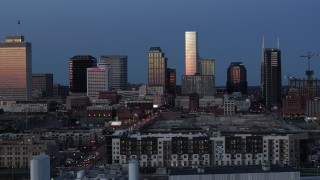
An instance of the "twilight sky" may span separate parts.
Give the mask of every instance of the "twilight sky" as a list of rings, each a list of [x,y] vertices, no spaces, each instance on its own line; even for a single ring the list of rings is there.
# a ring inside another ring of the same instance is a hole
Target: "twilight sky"
[[[38,0],[3,0],[0,4],[0,41],[4,41],[6,35],[15,35],[17,19],[21,19],[20,32],[33,45],[33,73],[53,73],[55,82],[69,85],[69,70],[68,59],[77,54],[90,54],[97,58],[101,55],[128,55],[129,82],[136,83],[147,83],[147,54],[150,46],[160,46],[168,58],[168,67],[177,69],[177,83],[181,85],[181,75],[185,73],[184,31],[198,31],[198,47],[200,56],[204,58],[216,58],[216,85],[225,85],[227,68],[231,62],[242,61],[247,69],[248,86],[260,85],[260,70],[262,37],[265,36],[265,47],[276,47],[278,35],[280,39],[280,47],[282,51],[282,71],[283,77],[290,73],[293,77],[305,78],[305,71],[307,67],[307,61],[299,57],[309,51],[320,54],[320,0],[292,0],[288,1],[270,0],[265,1],[249,0],[161,0],[157,1],[153,0],[56,0],[52,1]],[[320,75],[320,57],[315,57],[311,63],[317,79]],[[285,78],[282,84],[287,84]]]

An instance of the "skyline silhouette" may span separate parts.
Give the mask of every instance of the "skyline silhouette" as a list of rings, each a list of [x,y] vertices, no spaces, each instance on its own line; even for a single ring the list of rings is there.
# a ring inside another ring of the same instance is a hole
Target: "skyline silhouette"
[[[318,10],[320,2],[315,0],[282,2],[272,0],[265,2],[259,2],[247,0],[243,1],[206,1],[197,2],[190,0],[173,2],[169,0],[157,1],[142,0],[133,2],[128,0],[120,1],[90,2],[82,0],[71,0],[67,2],[60,0],[52,2],[44,2],[36,0],[24,1],[13,0],[9,2],[3,2],[0,8],[0,41],[4,41],[6,35],[15,35],[18,31],[27,41],[32,43],[33,67],[33,73],[54,73],[54,82],[69,85],[69,71],[68,60],[75,55],[91,55],[98,58],[102,55],[128,55],[128,79],[130,83],[147,83],[147,73],[148,51],[150,47],[156,46],[162,49],[168,59],[168,67],[177,69],[177,84],[181,84],[181,75],[185,75],[185,50],[184,31],[198,31],[198,45],[199,55],[204,58],[215,58],[216,86],[226,85],[227,69],[231,62],[241,61],[247,68],[249,86],[260,85],[260,72],[262,37],[264,38],[266,48],[277,47],[277,38],[280,37],[280,48],[282,52],[282,77],[289,75],[298,78],[306,78],[307,61],[299,56],[305,55],[310,51],[314,53],[320,53],[320,24],[316,22],[320,14]],[[320,57],[314,57],[311,62],[311,67],[315,73],[314,78],[319,78],[320,74],[316,67],[320,67]],[[18,19],[21,27],[16,28]],[[287,81],[283,79],[283,85],[287,85]]]

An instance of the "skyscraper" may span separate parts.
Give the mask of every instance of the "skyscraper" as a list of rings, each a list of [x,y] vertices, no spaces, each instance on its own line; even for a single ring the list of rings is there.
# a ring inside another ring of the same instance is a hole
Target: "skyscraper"
[[[227,71],[227,90],[229,94],[233,93],[234,92],[240,92],[243,94],[247,94],[247,81],[246,77],[247,75],[245,66],[241,63],[243,62],[232,62],[229,67]]]
[[[0,100],[13,100],[28,101],[32,99],[32,52],[31,43],[24,41],[24,36],[7,36],[5,42],[0,42],[0,72],[1,76],[0,81]]]
[[[210,59],[199,59],[197,62],[197,72],[202,75],[215,75],[215,61],[216,60],[208,58]]]
[[[167,79],[168,93],[171,94],[176,94],[176,69],[167,68]]]
[[[106,63],[110,65],[110,69],[109,76],[110,74],[109,83],[109,89],[114,90],[127,90],[128,86],[128,70],[127,61],[128,57],[126,56],[111,55],[107,55],[105,56],[101,56],[100,59],[99,63]]]
[[[100,92],[108,91],[109,89],[109,68],[105,66],[107,65],[99,66],[99,64],[98,63],[98,67],[92,68],[88,68],[87,71],[87,96],[90,97],[98,97]]]
[[[149,87],[154,86],[163,86],[165,90],[167,87],[167,63],[167,59],[162,51],[160,47],[151,47],[148,54],[148,83]]]
[[[193,31],[188,31],[190,32],[185,32],[185,58],[186,74],[184,75],[195,75],[196,72],[197,74],[197,67],[198,51],[197,46],[198,48],[197,41],[197,32]]]
[[[281,50],[277,48],[263,48],[263,56],[261,68],[261,81],[262,97],[265,103],[265,107],[268,109],[272,108],[273,106],[277,106],[281,104],[281,92],[282,84],[281,63]]]
[[[70,93],[87,93],[87,68],[95,67],[96,65],[96,58],[95,58],[90,55],[77,55],[73,57],[72,57],[69,62],[70,78]]]

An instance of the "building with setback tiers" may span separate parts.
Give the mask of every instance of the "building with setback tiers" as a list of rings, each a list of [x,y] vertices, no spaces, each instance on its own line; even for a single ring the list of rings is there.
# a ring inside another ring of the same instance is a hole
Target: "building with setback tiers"
[[[4,100],[27,101],[32,100],[32,52],[31,43],[24,41],[24,36],[7,36],[5,42],[0,42],[0,76],[1,74],[0,83],[0,99]]]
[[[148,54],[148,83],[149,87],[154,86],[162,86],[165,90],[167,87],[167,59],[162,51],[160,47],[151,47]]]

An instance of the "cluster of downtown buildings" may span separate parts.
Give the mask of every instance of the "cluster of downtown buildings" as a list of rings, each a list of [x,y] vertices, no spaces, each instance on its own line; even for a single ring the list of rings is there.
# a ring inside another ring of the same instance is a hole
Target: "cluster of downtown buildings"
[[[177,90],[176,85],[176,73],[175,69],[168,68],[167,63],[168,59],[160,47],[151,47],[148,54],[148,82],[147,86],[140,89],[147,94],[166,95],[187,94],[197,93],[200,97],[209,96],[213,96],[215,92],[215,60],[208,58],[200,58],[198,51],[197,32],[185,32],[185,39],[186,56],[185,67],[185,75],[182,75],[181,88]],[[53,96],[54,90],[59,88],[53,86],[53,74],[32,74],[32,50],[31,43],[25,42],[23,36],[8,36],[5,42],[0,43],[1,69],[3,75],[1,79],[0,96],[0,100],[25,101],[31,101],[32,97],[45,96]],[[70,59],[69,64],[70,69],[69,74],[70,81],[69,90],[70,94],[82,93],[89,97],[98,97],[100,92],[113,91],[128,91],[128,56],[101,56],[98,61],[95,57],[88,55],[76,55]],[[262,96],[266,101],[266,106],[270,108],[273,105],[281,104],[279,95],[281,91],[281,54],[279,49],[269,49],[265,48],[263,54],[264,58],[262,66],[261,76],[262,82]],[[240,62],[232,62],[228,70],[227,90],[229,94],[233,92],[240,92],[247,95],[246,67]],[[68,95],[66,91],[68,87],[63,87],[59,89],[64,89],[64,95]],[[55,95],[60,93],[56,90]]]
[[[189,114],[199,111],[211,113],[215,116],[233,116],[239,111],[248,111],[251,105],[248,90],[246,66],[241,62],[232,62],[227,70],[226,94],[221,97],[215,97],[218,91],[215,87],[215,59],[209,58],[201,58],[198,51],[197,32],[185,32],[185,73],[181,79],[181,85],[178,89],[176,81],[176,69],[166,67],[168,59],[160,47],[150,47],[148,54],[148,84],[139,86],[137,91],[128,88],[128,57],[124,55],[103,55],[98,59],[90,55],[77,55],[69,59],[69,87],[53,83],[53,74],[32,74],[32,50],[31,43],[25,42],[23,36],[8,36],[5,42],[0,42],[0,106],[4,111],[13,112],[48,112],[48,102],[52,101],[54,97],[59,97],[61,104],[65,103],[68,116],[75,118],[85,117],[88,125],[93,120],[107,118],[118,121],[125,125],[131,125],[141,120],[140,114],[150,115],[155,108],[168,105],[174,105],[176,110],[188,110]],[[305,151],[308,138],[306,134],[271,134],[255,133],[224,135],[216,134],[209,130],[190,130],[190,132],[139,132],[131,133],[127,131],[111,135],[105,135],[100,130],[68,130],[68,132],[49,132],[45,130],[28,135],[24,135],[8,140],[7,134],[2,136],[0,152],[0,167],[28,167],[32,156],[46,153],[52,157],[57,156],[56,147],[74,148],[94,146],[92,142],[98,139],[100,143],[106,143],[106,151],[107,163],[128,163],[130,159],[138,158],[140,167],[165,166],[172,167],[193,166],[260,165],[266,161],[272,164],[285,164],[294,166],[307,159]],[[295,88],[288,91],[285,97],[282,92],[281,49],[277,48],[266,48],[262,47],[261,78],[261,91],[259,95],[263,106],[267,109],[282,107],[284,116],[291,116],[295,114],[306,115],[308,108],[314,110],[309,113],[316,117],[320,109],[320,105],[312,99],[319,95],[318,88],[318,80],[314,80],[309,76],[308,80],[291,78],[290,86]]]

